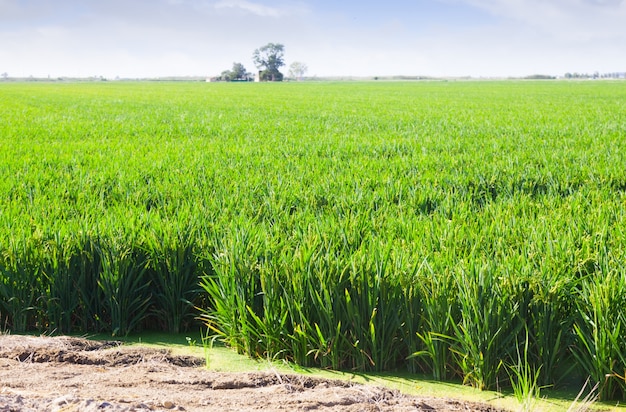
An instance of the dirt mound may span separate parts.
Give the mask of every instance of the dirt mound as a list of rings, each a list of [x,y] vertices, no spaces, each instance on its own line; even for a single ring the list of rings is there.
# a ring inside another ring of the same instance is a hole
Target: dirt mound
[[[0,358],[14,359],[24,362],[44,363],[49,362],[69,363],[83,365],[117,366],[134,364],[152,361],[168,363],[183,367],[194,367],[203,365],[203,359],[187,356],[171,356],[168,350],[154,350],[143,348],[139,349],[122,346],[121,342],[113,341],[92,341],[85,339],[69,337],[38,337],[5,335],[0,338]]]
[[[202,368],[203,360],[199,358],[173,355],[168,351],[124,346],[114,341],[99,342],[67,337],[35,337],[8,335],[0,335],[0,412],[17,411],[238,411],[500,411],[488,405],[441,399],[429,399],[412,397],[387,389],[353,384],[349,382],[275,373],[215,373]]]

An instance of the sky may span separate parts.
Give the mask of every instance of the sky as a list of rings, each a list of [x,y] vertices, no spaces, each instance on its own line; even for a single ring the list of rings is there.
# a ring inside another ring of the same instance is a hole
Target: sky
[[[562,75],[566,73],[626,72],[626,0],[275,0],[0,0],[0,72],[12,77],[85,77],[94,76],[130,78],[177,76],[215,76],[240,61],[250,72],[255,70],[252,55],[254,50],[270,42],[285,45],[285,75],[292,61],[307,64],[307,76],[457,76],[490,77],[523,76],[535,74]]]

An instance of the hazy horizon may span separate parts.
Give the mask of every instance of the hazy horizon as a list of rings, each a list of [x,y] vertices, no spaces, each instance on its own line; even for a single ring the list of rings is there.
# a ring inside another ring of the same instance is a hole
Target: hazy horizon
[[[309,77],[431,76],[436,77],[521,77],[534,74],[561,75],[567,72],[589,73],[626,72],[626,4],[621,0],[392,0],[383,4],[364,4],[351,0],[342,2],[297,0],[271,1],[251,0],[137,0],[130,2],[119,0],[0,0],[0,72],[13,77],[68,77],[143,78],[177,76],[214,76],[232,67],[233,62],[241,62],[250,71],[254,71],[252,52],[270,41],[285,44],[285,73],[293,60],[307,63]]]

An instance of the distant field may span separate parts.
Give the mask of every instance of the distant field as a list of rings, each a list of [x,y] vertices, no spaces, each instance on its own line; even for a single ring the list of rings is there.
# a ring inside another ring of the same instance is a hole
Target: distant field
[[[252,84],[140,83],[0,84],[0,329],[69,332],[109,331],[117,335],[144,329],[177,331],[190,326],[201,307],[204,321],[228,343],[253,356],[287,359],[301,364],[344,369],[426,371],[438,379],[460,378],[479,388],[495,388],[526,367],[538,373],[541,386],[588,376],[602,384],[602,398],[626,399],[626,147],[626,82],[401,82]]]

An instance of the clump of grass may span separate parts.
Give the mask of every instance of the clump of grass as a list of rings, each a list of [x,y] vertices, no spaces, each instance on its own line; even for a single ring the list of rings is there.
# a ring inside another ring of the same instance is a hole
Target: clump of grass
[[[159,318],[164,320],[167,330],[172,333],[179,333],[194,315],[192,311],[195,300],[200,293],[196,244],[194,242],[197,237],[196,228],[189,224],[179,228],[170,229],[164,227],[165,223],[161,223],[162,226],[154,227],[155,223],[143,242],[143,246],[146,250],[148,260],[147,265],[148,275],[154,288],[154,293],[152,297],[153,311]]]
[[[525,343],[522,346],[522,353],[520,353],[520,345],[516,345],[517,355],[517,363],[511,365],[507,365],[507,370],[514,396],[519,403],[521,412],[533,411],[537,401],[540,397],[541,388],[538,383],[542,366],[536,369],[531,364],[529,358],[529,338],[527,331]]]
[[[600,384],[598,382],[590,388],[586,395],[584,395],[585,391],[588,386],[591,386],[589,378],[588,378],[574,400],[570,405],[567,410],[567,412],[586,412],[592,410],[592,407],[598,399],[598,389]]]
[[[43,260],[42,275],[44,282],[49,286],[44,291],[42,298],[44,303],[47,322],[46,330],[61,333],[70,333],[74,327],[73,319],[78,310],[80,303],[80,296],[76,293],[79,271],[75,270],[74,266],[77,254],[75,250],[75,240],[73,236],[56,233],[50,239],[46,240],[43,249]]]
[[[425,360],[427,367],[435,380],[440,381],[450,377],[452,358],[451,346],[453,330],[453,323],[457,316],[458,306],[456,302],[457,286],[452,276],[447,276],[442,273],[435,273],[425,260],[420,267],[422,271],[418,283],[419,293],[422,309],[421,328],[416,333],[423,349],[412,354],[410,358],[418,357]]]
[[[511,291],[491,272],[489,267],[480,267],[472,266],[469,273],[463,272],[457,277],[459,296],[459,304],[460,322],[453,324],[454,333],[452,337],[453,343],[451,349],[455,355],[457,364],[462,370],[464,382],[481,389],[494,388],[498,380],[504,360],[515,347],[517,335],[523,325],[518,318],[518,303],[511,297]]]
[[[38,244],[41,240],[36,240],[29,242],[12,239],[7,249],[3,250],[0,256],[0,308],[5,315],[11,330],[18,333],[27,331],[32,328],[40,312],[38,305],[41,294],[42,282],[39,249]]]
[[[618,371],[626,370],[626,344],[624,340],[624,331],[626,327],[623,308],[626,303],[626,284],[624,280],[624,274],[606,267],[606,271],[601,275],[583,279],[581,283],[581,298],[578,302],[578,315],[574,328],[576,343],[572,348],[572,353],[578,364],[586,374],[590,376],[593,382],[598,384],[598,398],[602,400],[624,398],[626,391],[626,381]]]
[[[125,336],[139,325],[144,318],[149,307],[151,296],[149,292],[150,282],[145,276],[147,266],[146,259],[142,251],[122,243],[100,245],[99,251],[102,264],[102,271],[98,281],[98,285],[103,295],[104,301],[104,310],[103,317],[110,326],[113,335]]]

